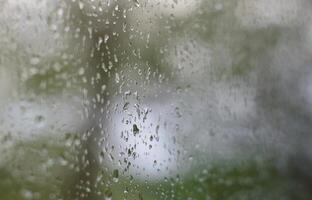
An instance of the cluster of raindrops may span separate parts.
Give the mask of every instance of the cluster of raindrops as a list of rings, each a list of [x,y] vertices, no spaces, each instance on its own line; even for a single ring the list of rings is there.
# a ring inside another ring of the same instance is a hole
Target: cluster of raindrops
[[[273,3],[268,0],[249,1],[159,0],[152,1],[134,0],[36,0],[0,0],[0,199],[32,200],[47,199],[53,200],[70,199],[76,200],[155,199],[182,199],[187,200],[210,199],[282,199],[288,190],[296,200],[300,193],[309,200],[311,195],[303,187],[297,188],[292,185],[304,185],[311,180],[311,173],[296,163],[289,166],[285,163],[303,160],[311,167],[310,142],[312,89],[311,84],[311,15],[308,11],[312,6],[309,0],[277,0]],[[294,170],[298,176],[289,178],[284,176],[286,170]]]

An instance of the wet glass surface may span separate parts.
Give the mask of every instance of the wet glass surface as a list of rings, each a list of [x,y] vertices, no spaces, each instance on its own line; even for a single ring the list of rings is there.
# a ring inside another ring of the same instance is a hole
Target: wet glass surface
[[[0,0],[0,200],[9,200],[166,200],[245,200],[264,199],[307,200],[312,199],[312,148],[312,21],[311,0],[193,0],[14,0]]]

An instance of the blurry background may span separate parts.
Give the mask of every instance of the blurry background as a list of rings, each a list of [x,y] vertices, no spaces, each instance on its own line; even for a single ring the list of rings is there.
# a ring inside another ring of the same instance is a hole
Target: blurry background
[[[312,198],[312,148],[312,58],[312,29],[311,14],[312,3],[308,0],[193,0],[39,0],[0,0],[0,200],[65,200],[172,199],[195,200],[272,199],[308,200]]]

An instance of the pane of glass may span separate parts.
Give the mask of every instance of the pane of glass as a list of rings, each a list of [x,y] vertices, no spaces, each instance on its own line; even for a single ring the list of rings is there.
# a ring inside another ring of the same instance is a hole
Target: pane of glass
[[[311,12],[312,4],[310,0],[239,0],[235,1],[221,0],[66,0],[0,0],[0,200],[131,200],[174,199],[189,200],[278,199],[301,200],[312,199],[312,148],[312,60],[312,31]]]

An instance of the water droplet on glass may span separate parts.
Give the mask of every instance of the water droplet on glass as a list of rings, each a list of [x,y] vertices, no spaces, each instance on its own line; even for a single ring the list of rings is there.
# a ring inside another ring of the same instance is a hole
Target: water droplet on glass
[[[36,56],[35,56],[30,59],[30,63],[33,65],[38,65],[40,62],[40,58]]]
[[[119,83],[120,82],[120,78],[118,73],[115,74],[115,79],[116,83]]]
[[[218,2],[215,6],[215,8],[217,11],[221,11],[223,8],[223,4],[219,3]]]
[[[123,107],[123,110],[128,110],[129,104],[129,102],[126,102]]]
[[[115,7],[116,12],[117,11],[119,10],[119,6],[117,4]]]
[[[109,189],[105,191],[104,196],[104,200],[112,200],[112,194],[113,196],[111,189],[110,191]]]
[[[139,132],[139,130],[136,124],[133,124],[133,131],[134,135],[138,134]]]
[[[134,0],[134,3],[136,7],[140,7],[140,3],[139,0]]]
[[[109,38],[109,35],[105,34],[104,39],[104,43],[108,43],[107,42]]]
[[[81,11],[84,7],[84,4],[80,1],[78,2],[79,6],[79,8]]]
[[[114,182],[118,182],[119,178],[119,173],[118,169],[115,169],[113,172],[113,180]]]
[[[44,121],[44,117],[41,115],[39,115],[35,117],[35,121],[36,123],[40,123]]]
[[[101,46],[102,42],[103,44],[103,39],[104,38],[100,37],[98,39],[97,49],[99,50]]]
[[[85,71],[83,67],[81,67],[78,71],[79,76],[80,75],[83,75]]]
[[[33,199],[33,192],[29,190],[23,189],[25,190],[21,190],[23,191],[21,192],[23,197],[25,198],[23,199],[29,200]]]

